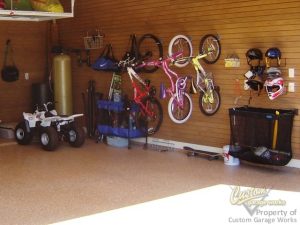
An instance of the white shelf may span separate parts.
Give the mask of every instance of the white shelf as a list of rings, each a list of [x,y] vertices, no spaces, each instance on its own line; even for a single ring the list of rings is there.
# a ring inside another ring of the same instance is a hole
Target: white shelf
[[[71,12],[59,13],[48,12],[34,11],[30,11],[10,10],[0,10],[0,20],[5,21],[42,21],[60,19],[69,18],[74,17],[74,4],[75,0],[71,0]]]

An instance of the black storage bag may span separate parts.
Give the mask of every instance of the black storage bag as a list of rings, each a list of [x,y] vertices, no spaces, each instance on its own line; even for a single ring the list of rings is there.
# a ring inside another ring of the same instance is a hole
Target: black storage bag
[[[231,147],[229,153],[233,156],[248,161],[256,163],[282,166],[287,164],[291,160],[292,156],[291,138],[292,134],[293,120],[295,114],[295,110],[271,109],[248,107],[242,107],[238,108],[229,109],[231,133]],[[278,124],[276,133],[275,124],[276,122]],[[274,137],[275,139],[275,148],[273,148]],[[277,110],[280,115],[275,115]]]
[[[19,79],[19,71],[17,67],[16,67],[14,62],[12,53],[12,49],[10,45],[10,40],[7,40],[4,55],[4,60],[3,67],[1,71],[2,80],[7,82],[11,82],[15,81]],[[7,65],[7,60],[9,56],[10,53],[10,58],[12,63],[11,65]]]

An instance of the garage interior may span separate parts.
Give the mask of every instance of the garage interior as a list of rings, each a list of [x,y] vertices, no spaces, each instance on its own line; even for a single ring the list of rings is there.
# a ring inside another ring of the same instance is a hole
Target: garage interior
[[[165,57],[167,55],[169,42],[175,35],[184,34],[191,38],[194,50],[198,51],[200,39],[209,33],[218,36],[221,44],[221,57],[215,64],[202,63],[206,70],[213,73],[215,83],[220,87],[221,107],[214,116],[206,116],[200,112],[198,105],[199,94],[191,95],[193,106],[192,115],[186,123],[175,124],[168,116],[168,98],[160,100],[164,113],[163,122],[158,132],[148,137],[148,149],[143,149],[144,137],[133,143],[130,149],[111,146],[102,142],[96,143],[97,137],[86,136],[85,143],[79,148],[73,148],[63,141],[55,151],[43,151],[35,138],[30,145],[18,145],[14,139],[0,138],[0,180],[1,224],[52,224],[92,215],[152,201],[221,185],[266,188],[287,191],[294,195],[286,201],[290,203],[299,199],[300,140],[299,136],[300,122],[298,114],[294,115],[291,138],[292,158],[287,166],[260,165],[242,160],[239,166],[225,166],[222,156],[217,160],[210,161],[202,157],[188,157],[182,146],[188,146],[207,151],[221,153],[224,146],[230,144],[231,133],[229,109],[246,106],[273,109],[299,109],[298,75],[300,54],[299,36],[300,32],[299,0],[279,0],[253,1],[244,0],[214,1],[170,1],[166,0],[142,1],[131,0],[121,1],[75,1],[73,10],[71,0],[60,0],[65,12],[73,11],[74,15],[69,18],[49,18],[44,21],[24,21],[17,17],[5,15],[6,10],[1,14],[0,37],[0,52],[5,52],[5,44],[9,39],[13,48],[13,59],[19,71],[19,80],[12,82],[0,81],[1,98],[0,124],[16,124],[21,121],[23,112],[33,112],[32,85],[39,83],[48,83],[53,72],[52,61],[56,54],[52,50],[53,45],[60,45],[71,58],[72,90],[72,114],[85,113],[85,107],[82,98],[83,94],[87,95],[89,81],[95,81],[95,90],[107,98],[112,78],[112,72],[93,70],[87,63],[88,58],[94,63],[106,44],[112,44],[115,59],[121,59],[128,48],[130,35],[134,34],[138,37],[148,33],[155,35],[161,40]],[[260,93],[244,89],[245,73],[250,70],[245,53],[252,48],[260,49],[264,53],[273,46],[281,50],[280,68],[286,92],[274,100],[270,100],[264,87]],[[160,68],[154,73],[142,73],[141,77],[149,79],[158,91],[162,82],[168,84],[168,78]],[[98,29],[103,35],[103,48],[86,50],[84,44],[84,37],[97,34]],[[127,73],[122,73],[121,93],[133,98],[133,90]],[[240,67],[224,67],[224,60],[236,55],[240,61]],[[192,66],[174,69],[180,74],[196,74]],[[80,117],[75,120],[81,126],[86,127],[85,117]],[[189,224],[197,223],[202,219],[191,216]],[[191,206],[186,206],[187,211],[180,211],[187,217]],[[198,208],[210,203],[196,202]],[[216,201],[219,208],[224,203]],[[214,215],[208,210],[206,214]],[[69,224],[76,224],[75,220]]]

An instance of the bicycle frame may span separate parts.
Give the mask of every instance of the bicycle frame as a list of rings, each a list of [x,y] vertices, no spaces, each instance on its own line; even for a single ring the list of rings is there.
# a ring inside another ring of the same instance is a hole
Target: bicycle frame
[[[163,119],[163,112],[161,104],[155,96],[156,92],[155,87],[150,86],[150,80],[143,80],[135,70],[135,69],[144,65],[137,65],[134,63],[135,59],[128,58],[119,62],[118,66],[126,69],[128,75],[132,86],[134,91],[133,100],[140,108],[140,112],[138,116],[138,120],[142,119],[146,124],[148,135],[153,134],[158,131],[162,123]]]
[[[142,66],[146,65],[153,66],[161,67],[164,71],[164,72],[168,77],[170,81],[171,86],[168,88],[166,90],[170,97],[174,95],[175,95],[178,103],[180,107],[183,107],[184,103],[183,101],[183,97],[187,83],[188,76],[184,77],[179,77],[177,73],[170,69],[169,64],[173,62],[175,59],[183,53],[177,53],[163,60],[152,61],[148,62],[143,62]]]
[[[133,100],[139,105],[142,110],[140,111],[144,114],[142,115],[148,115],[152,117],[153,116],[153,112],[150,111],[146,108],[148,107],[144,105],[142,101],[143,98],[150,95],[150,85],[145,82],[134,70],[131,66],[127,66],[127,72],[131,81],[131,82],[134,92]],[[141,84],[142,84],[145,89],[143,91],[135,81],[136,80]]]
[[[168,77],[170,81],[171,86],[165,90],[170,97],[168,105],[168,112],[170,117],[173,122],[178,123],[183,123],[187,121],[190,117],[192,112],[192,101],[188,94],[185,91],[187,84],[187,79],[190,77],[181,77],[175,72],[170,69],[169,65],[174,62],[175,59],[183,53],[177,53],[165,59],[155,60],[144,62],[137,66],[137,68],[145,66],[153,66],[162,68]],[[150,92],[151,94],[151,89]]]
[[[170,57],[172,58],[167,58],[167,59],[162,61],[162,67],[165,73],[168,77],[170,81],[171,85],[171,87],[166,90],[167,92],[170,96],[175,95],[178,103],[180,107],[183,107],[184,103],[183,100],[184,98],[183,97],[187,83],[187,78],[189,77],[179,77],[178,74],[173,71],[169,68],[169,65],[170,61],[174,58]],[[174,81],[175,79],[175,83]]]
[[[214,89],[215,89],[213,79],[208,76],[208,75],[200,63],[199,60],[206,57],[209,54],[203,54],[193,57],[192,57],[191,61],[196,71],[196,87],[205,94],[204,97],[204,101],[207,102],[213,103],[214,102],[214,98],[213,94],[211,94]]]

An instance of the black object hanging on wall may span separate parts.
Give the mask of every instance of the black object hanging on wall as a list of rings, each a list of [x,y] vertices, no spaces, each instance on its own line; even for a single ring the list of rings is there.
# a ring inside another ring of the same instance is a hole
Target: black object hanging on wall
[[[53,102],[53,99],[50,90],[49,85],[46,83],[33,83],[32,86],[32,106],[33,112],[36,108],[36,106],[41,106],[46,103],[50,101],[51,102]]]
[[[19,79],[19,71],[17,67],[15,65],[13,58],[13,52],[12,48],[10,44],[10,40],[7,40],[6,43],[4,55],[4,59],[3,66],[1,72],[2,80],[7,82],[11,82],[16,81]],[[7,60],[10,59],[11,63],[9,66]]]

